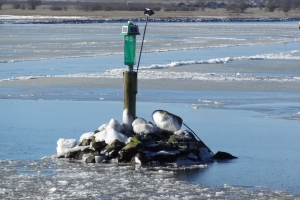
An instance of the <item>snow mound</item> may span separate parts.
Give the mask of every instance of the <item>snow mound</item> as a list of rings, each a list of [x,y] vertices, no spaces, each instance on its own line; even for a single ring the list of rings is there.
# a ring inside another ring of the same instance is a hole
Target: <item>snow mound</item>
[[[60,156],[64,155],[68,153],[80,150],[83,150],[87,147],[81,147],[77,145],[76,139],[68,139],[60,138],[57,142],[57,155]]]
[[[169,132],[174,132],[180,130],[182,122],[182,120],[181,118],[177,116],[167,112],[168,111],[159,110],[157,110],[153,112],[152,117],[156,125],[160,128],[164,130],[171,131]]]
[[[115,141],[116,139],[124,143],[127,143],[128,139],[128,137],[117,131],[113,129],[107,129],[105,130],[104,130],[95,134],[95,138],[96,142],[105,141],[105,143],[109,144],[109,145]]]

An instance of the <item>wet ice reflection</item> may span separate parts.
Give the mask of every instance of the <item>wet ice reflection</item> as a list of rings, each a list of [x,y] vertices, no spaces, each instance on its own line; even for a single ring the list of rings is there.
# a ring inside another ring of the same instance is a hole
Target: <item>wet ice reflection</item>
[[[74,162],[70,162],[66,160],[58,160],[53,157],[46,157],[37,161],[14,161],[4,160],[0,161],[0,175],[1,179],[0,192],[0,197],[7,199],[22,199],[26,198],[43,199],[144,199],[205,199],[207,198],[220,199],[228,198],[233,199],[254,199],[275,198],[294,199],[295,196],[285,194],[285,191],[272,191],[260,186],[239,186],[225,185],[219,188],[215,187],[208,187],[204,185],[180,181],[177,177],[178,173],[185,173],[185,170],[196,169],[205,171],[208,166],[202,165],[197,165],[186,167],[183,166],[179,167],[170,166],[160,167],[146,167],[126,165],[118,165],[117,163],[103,164],[87,164]]]

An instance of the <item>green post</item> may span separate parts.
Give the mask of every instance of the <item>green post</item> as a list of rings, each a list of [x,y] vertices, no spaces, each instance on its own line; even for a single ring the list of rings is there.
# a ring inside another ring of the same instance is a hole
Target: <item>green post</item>
[[[136,36],[134,35],[125,35],[124,38],[124,64],[128,66],[132,66],[135,65],[135,61],[136,45]]]
[[[123,73],[124,85],[124,104],[123,119],[123,123],[127,129],[132,130],[132,122],[136,117],[136,104],[137,82],[137,72],[133,72],[133,66],[135,65],[136,43],[136,35],[139,35],[139,31],[138,26],[129,21],[128,24],[122,27],[122,33],[124,36],[124,64],[128,66],[128,71],[127,71]],[[126,110],[126,116],[124,120],[124,113]]]

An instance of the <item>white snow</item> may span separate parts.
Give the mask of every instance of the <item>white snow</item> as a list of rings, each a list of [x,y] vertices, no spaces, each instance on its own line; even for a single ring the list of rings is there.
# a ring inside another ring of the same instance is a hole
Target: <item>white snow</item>
[[[113,129],[107,129],[100,132],[99,132],[94,135],[95,137],[96,142],[105,141],[105,143],[110,144],[115,140],[117,139],[122,142],[127,143],[128,139],[128,137],[117,131]]]
[[[161,133],[161,129],[158,127],[151,124],[138,124],[134,126],[133,127],[133,131],[137,134],[142,134],[157,133]]]
[[[120,131],[124,130],[124,128],[117,120],[113,119],[112,118],[106,128],[106,130],[112,129],[118,132],[122,132]]]
[[[94,132],[86,132],[88,133],[84,133],[80,138],[79,141],[81,142],[85,139],[91,139],[92,137],[93,135],[94,137]]]
[[[59,146],[65,148],[72,148],[76,146],[77,144],[76,139],[66,139],[60,138],[57,142],[57,146]]]
[[[163,111],[157,111],[153,113],[153,119],[157,126],[162,129],[165,130],[173,132],[178,131],[181,127],[181,126],[177,120],[175,116],[169,114]]]
[[[73,147],[71,147],[67,145],[64,144],[68,144],[71,143],[67,140],[72,140],[72,141],[74,140],[76,143],[76,140],[74,139],[67,139],[60,138],[57,143],[57,156],[61,156],[71,152],[79,151],[83,151],[85,149],[89,148],[89,146],[79,146],[77,145]],[[64,142],[67,141],[66,143]]]
[[[94,132],[89,132],[82,134],[79,140],[80,140],[81,143],[84,139],[90,139],[93,137],[95,137],[96,142],[103,141],[105,141],[105,143],[110,144],[116,139],[122,142],[127,143],[129,140],[129,138],[121,133],[120,131],[124,130],[124,128],[117,120],[113,119],[112,118],[108,124],[104,124],[99,127],[99,132],[95,134]],[[77,139],[68,139],[60,138],[57,142],[57,155],[60,156],[67,154],[67,153],[81,150],[81,151],[88,148],[92,148],[91,144],[87,146],[78,146],[76,140]]]
[[[108,125],[109,124],[103,124],[97,129],[100,131],[101,131],[105,130]]]
[[[91,139],[94,135],[96,142],[102,141],[105,141],[105,143],[110,144],[115,140],[117,139],[122,142],[126,143],[128,139],[128,137],[127,137],[120,132],[124,130],[124,128],[117,120],[113,119],[111,119],[109,123],[101,125],[98,129],[101,132],[96,133],[96,134],[93,132],[84,133],[80,138],[80,142],[82,142],[84,138],[85,139]]]
[[[132,126],[138,125],[141,124],[148,124],[146,120],[142,118],[137,118],[132,122]]]
[[[68,139],[60,138],[57,142],[57,155],[59,156],[63,155],[67,153],[77,145],[76,139]]]
[[[133,122],[132,124],[133,130],[136,134],[142,134],[157,133],[161,133],[161,129],[160,128],[149,123],[144,119],[142,118],[136,118]]]
[[[134,120],[133,116],[132,116],[128,113],[128,109],[124,109],[123,114],[123,125],[126,130],[131,131],[133,130],[132,124]]]
[[[122,131],[124,128],[117,120],[113,119],[111,119],[108,125],[103,125],[99,127],[100,132],[94,134],[96,142],[103,141],[105,141],[105,143],[110,144],[115,140],[117,139],[122,142],[126,143],[128,141],[128,137],[122,134],[120,131]]]
[[[141,160],[140,162],[139,158],[135,157],[135,163],[137,164],[141,164]]]

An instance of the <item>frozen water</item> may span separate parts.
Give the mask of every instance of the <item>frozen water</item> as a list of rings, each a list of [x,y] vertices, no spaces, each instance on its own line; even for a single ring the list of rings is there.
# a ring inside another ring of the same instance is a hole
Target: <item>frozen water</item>
[[[175,168],[166,167],[146,168],[135,168],[135,166],[120,166],[113,164],[89,164],[73,163],[48,157],[35,162],[34,167],[28,161],[1,161],[0,166],[0,176],[3,177],[1,182],[0,195],[1,199],[23,199],[27,198],[42,199],[145,199],[204,199],[208,198],[219,199],[229,198],[230,199],[276,199],[280,198],[285,199],[293,199],[300,198],[294,195],[289,195],[284,191],[277,190],[271,192],[264,187],[256,186],[237,186],[225,184],[220,187],[208,187],[202,184],[192,183],[187,184],[185,181],[178,181],[176,177],[180,174],[189,172],[192,168]],[[33,172],[30,174],[20,173],[20,170],[15,170],[17,166],[22,166],[33,171],[38,169],[44,172],[51,170],[53,175],[47,176]],[[193,170],[204,171],[207,169],[200,166],[193,166]],[[8,179],[3,175],[13,177],[14,183]]]
[[[40,77],[101,77],[112,78],[121,77],[125,67],[119,66],[123,61],[123,43],[119,33],[122,24],[112,23],[108,24],[68,24],[41,25],[37,24],[2,24],[2,35],[0,45],[1,54],[0,61],[7,69],[0,76],[0,80],[34,79]],[[298,30],[293,22],[283,23],[217,23],[191,23],[186,24],[180,23],[158,23],[152,24],[147,33],[148,41],[144,51],[143,60],[141,64],[139,78],[153,79],[168,78],[167,74],[157,72],[153,74],[141,71],[149,68],[154,69],[182,67],[194,64],[225,64],[229,62],[264,60],[299,60],[299,41]],[[175,74],[169,77],[179,79],[194,77],[192,74]],[[268,78],[259,74],[255,74],[253,80],[259,81]],[[205,79],[205,74],[196,74],[196,79]],[[235,78],[239,80],[249,80],[253,77],[249,76],[243,79]],[[299,71],[292,76],[296,78],[300,76]],[[273,80],[281,81],[281,74]],[[229,74],[229,78],[236,79],[232,76],[238,72],[237,70],[234,74]],[[82,67],[88,62],[90,67]],[[40,60],[39,63],[28,60]],[[182,27],[189,31],[182,32]],[[287,80],[294,78],[288,75]],[[138,45],[142,41],[138,38]],[[41,35],[37,39],[35,35]],[[33,34],[28,36],[28,32]]]

